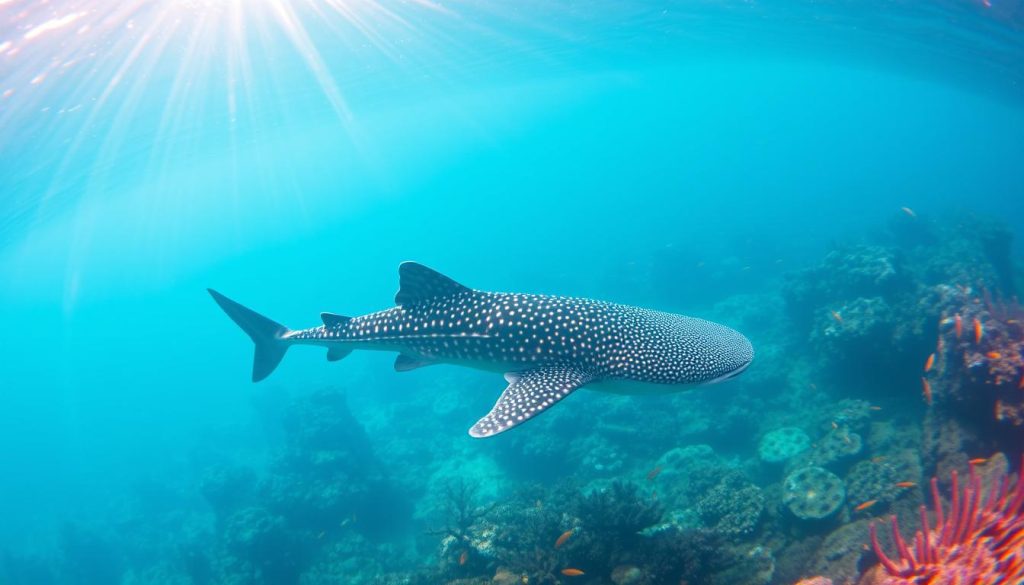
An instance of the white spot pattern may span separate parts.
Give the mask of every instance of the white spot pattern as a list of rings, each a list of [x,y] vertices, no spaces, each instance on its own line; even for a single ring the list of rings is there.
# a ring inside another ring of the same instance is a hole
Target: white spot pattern
[[[588,299],[522,294],[471,291],[356,317],[330,329],[323,326],[291,333],[293,339],[312,339],[406,347],[413,353],[435,361],[458,360],[520,364],[524,367],[548,365],[572,365],[594,372],[595,378],[632,380],[660,384],[695,384],[719,378],[746,365],[754,357],[751,345],[742,334],[721,325],[700,319]],[[496,318],[499,312],[509,318]]]
[[[468,289],[440,275],[432,283],[429,269],[409,263],[402,266],[401,306],[351,319],[330,317],[329,325],[288,333],[288,339],[397,348],[430,362],[461,361],[504,364],[521,371],[489,413],[469,432],[474,436],[489,436],[531,418],[582,385],[598,380],[627,380],[657,384],[695,384],[727,378],[743,370],[753,358],[752,346],[743,335],[725,326],[700,319],[589,299],[513,293],[492,293]]]
[[[535,416],[562,399],[570,393],[593,379],[592,374],[572,367],[562,366],[546,366],[520,374],[507,374],[509,385],[488,414],[477,422],[469,431],[470,436],[479,438],[486,437],[502,432]]]

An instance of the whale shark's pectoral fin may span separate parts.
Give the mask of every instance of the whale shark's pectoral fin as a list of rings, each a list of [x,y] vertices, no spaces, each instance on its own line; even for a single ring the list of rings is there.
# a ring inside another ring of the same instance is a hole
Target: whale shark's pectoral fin
[[[525,372],[505,374],[509,384],[489,413],[478,421],[469,431],[470,435],[477,438],[489,437],[507,430],[532,418],[567,396],[572,392],[595,379],[591,373],[578,368],[562,366],[547,366]]]

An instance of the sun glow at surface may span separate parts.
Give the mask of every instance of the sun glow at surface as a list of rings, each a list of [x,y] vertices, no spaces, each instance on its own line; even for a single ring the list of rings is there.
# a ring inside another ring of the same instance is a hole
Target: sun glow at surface
[[[117,189],[117,182],[132,181],[130,168],[150,176],[201,152],[202,148],[224,151],[258,139],[297,120],[319,119],[359,143],[358,117],[353,112],[351,94],[369,95],[371,85],[396,87],[405,80],[428,80],[441,85],[457,63],[479,59],[474,43],[463,34],[468,28],[489,36],[454,9],[424,0],[396,3],[367,0],[134,0],[101,3],[95,0],[0,0],[0,177],[14,187],[0,220],[0,248],[12,226],[31,224],[66,210],[68,201]]]

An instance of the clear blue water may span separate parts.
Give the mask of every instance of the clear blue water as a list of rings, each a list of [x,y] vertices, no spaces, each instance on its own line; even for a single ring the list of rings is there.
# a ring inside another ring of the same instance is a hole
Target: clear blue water
[[[400,261],[415,259],[475,288],[585,296],[728,320],[714,305],[735,295],[777,292],[781,275],[818,262],[835,242],[860,240],[908,207],[924,217],[964,211],[1001,219],[1015,231],[1018,263],[1024,198],[1024,5],[1014,0],[927,2],[422,2],[227,0],[121,3],[0,1],[0,130],[0,319],[6,325],[0,371],[0,545],[17,555],[58,556],[61,528],[70,524],[107,534],[139,495],[140,482],[153,482],[176,494],[157,508],[204,513],[199,487],[207,457],[263,467],[283,441],[266,412],[327,385],[346,389],[350,406],[386,466],[408,484],[427,484],[435,462],[463,462],[497,500],[519,480],[491,444],[465,435],[505,385],[500,376],[445,367],[402,375],[392,372],[390,354],[359,352],[340,363],[326,363],[319,351],[292,351],[272,378],[255,388],[248,380],[252,346],[204,293],[211,286],[292,327],[315,325],[320,311],[361,314],[390,306]],[[386,460],[394,437],[406,437],[407,418],[434,397],[457,412],[428,432],[444,436],[421,469]],[[633,396],[639,426],[646,410],[665,408],[664,400]],[[410,567],[435,562],[422,553],[400,553]],[[750,450],[755,433],[723,449]],[[588,472],[568,466],[565,475],[586,481]],[[626,467],[650,468],[651,460],[633,460]],[[728,405],[728,386],[713,390]],[[401,534],[422,531],[412,520]]]

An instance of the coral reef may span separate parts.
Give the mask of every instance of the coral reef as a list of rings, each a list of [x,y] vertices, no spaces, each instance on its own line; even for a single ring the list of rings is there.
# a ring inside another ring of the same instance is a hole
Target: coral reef
[[[819,467],[807,467],[793,472],[786,479],[784,483],[783,502],[790,511],[797,517],[801,519],[822,519],[834,514],[844,502],[846,493],[844,484],[837,476]]]
[[[706,493],[698,500],[696,509],[703,522],[713,531],[726,535],[738,536],[750,534],[756,527],[760,519],[765,503],[765,499],[760,489],[737,474],[726,478]]]
[[[1015,584],[1024,581],[1024,558],[1020,555],[1024,547],[1024,480],[1019,476],[1012,477],[1004,476],[984,490],[981,479],[972,466],[966,485],[960,491],[957,472],[952,473],[952,497],[948,509],[944,510],[940,497],[937,478],[931,481],[931,491],[935,515],[934,526],[930,523],[926,507],[920,506],[921,527],[910,544],[901,535],[897,519],[893,517],[891,524],[897,555],[892,558],[884,552],[879,541],[875,523],[870,526],[870,537],[873,549],[881,563],[864,575],[860,585],[910,585],[923,582],[946,585],[957,583]]]
[[[770,463],[776,463],[785,461],[807,450],[810,446],[810,439],[802,429],[795,427],[784,427],[768,433],[762,438],[758,450],[761,460]]]
[[[894,466],[886,462],[866,460],[856,464],[846,476],[845,482],[848,501],[855,505],[866,501],[875,501],[877,506],[888,504],[895,500],[906,488],[902,488],[898,485],[901,481],[899,473]]]
[[[52,558],[10,554],[0,557],[0,583],[143,583],[155,585],[328,585],[501,585],[591,583],[606,585],[784,585],[944,583],[959,573],[963,583],[1002,583],[1020,574],[1022,481],[1011,474],[1006,452],[1016,463],[1024,446],[1024,310],[1016,301],[1007,229],[969,217],[900,219],[854,243],[839,244],[810,266],[725,297],[719,291],[687,293],[706,301],[701,315],[737,326],[753,339],[759,358],[744,376],[726,385],[666,396],[626,397],[583,391],[523,429],[483,442],[469,441],[461,431],[493,403],[493,396],[465,390],[483,383],[457,369],[427,368],[397,382],[374,380],[371,394],[296,390],[292,400],[280,388],[256,402],[268,447],[251,457],[203,446],[180,485],[139,487],[139,506],[126,506],[110,525],[135,539],[116,538],[114,531],[67,527]],[[676,300],[680,269],[666,257],[643,268],[659,272],[650,294],[663,294],[666,309]],[[710,270],[724,283],[735,261]],[[900,537],[898,526],[920,528],[915,538]],[[374,395],[391,384],[386,404]],[[927,496],[935,512],[920,513]]]

